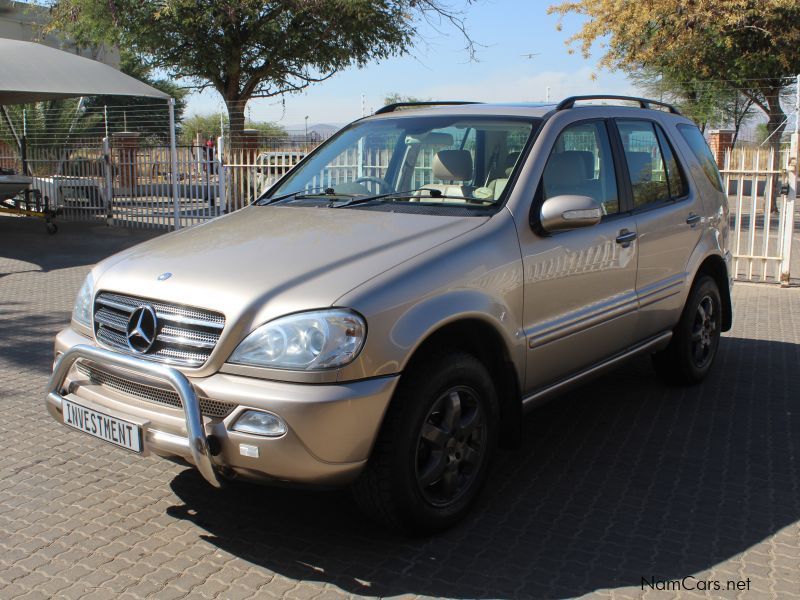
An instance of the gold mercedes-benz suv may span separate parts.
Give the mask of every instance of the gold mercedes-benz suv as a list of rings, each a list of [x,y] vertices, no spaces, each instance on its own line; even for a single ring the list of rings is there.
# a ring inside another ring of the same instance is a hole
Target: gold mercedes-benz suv
[[[404,530],[431,531],[449,526],[464,515],[484,483],[496,445],[520,439],[522,414],[541,402],[639,353],[650,353],[656,371],[671,383],[699,382],[713,365],[721,334],[732,321],[728,206],[714,159],[697,127],[672,107],[648,99],[583,96],[548,105],[496,105],[473,103],[420,103],[389,106],[344,128],[244,209],[195,227],[160,236],[95,265],[78,293],[71,324],[56,336],[54,370],[45,402],[51,415],[63,424],[132,452],[158,455],[193,465],[213,487],[233,479],[320,485],[351,485],[357,502],[370,514]]]

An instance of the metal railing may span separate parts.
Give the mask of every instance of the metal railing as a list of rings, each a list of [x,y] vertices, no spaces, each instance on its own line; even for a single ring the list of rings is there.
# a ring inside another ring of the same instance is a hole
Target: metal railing
[[[722,172],[724,188],[728,196],[732,231],[732,247],[734,258],[734,277],[739,280],[777,283],[782,281],[782,271],[789,272],[792,245],[796,239],[794,202],[789,200],[789,150],[777,152],[773,149],[743,146],[726,151]]]

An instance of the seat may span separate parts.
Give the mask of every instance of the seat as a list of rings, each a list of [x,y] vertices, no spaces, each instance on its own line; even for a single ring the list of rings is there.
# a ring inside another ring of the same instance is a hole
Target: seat
[[[545,198],[549,198],[561,195],[578,195],[589,196],[600,201],[599,181],[586,177],[586,158],[583,151],[567,151],[552,154],[548,160],[543,176]]]
[[[504,190],[509,180],[511,174],[520,156],[520,152],[509,152],[505,159],[502,172],[505,177],[498,177],[488,182],[486,186],[475,191],[476,197],[497,200]]]
[[[433,178],[447,183],[433,183],[422,186],[422,190],[429,189],[440,191],[443,196],[470,197],[473,189],[468,183],[472,181],[473,167],[473,159],[471,153],[467,150],[441,150],[435,154],[432,166]],[[428,195],[419,190],[415,195],[418,202]]]
[[[595,157],[593,152],[589,151],[569,151],[581,157],[584,164],[584,176],[588,179],[594,179],[595,175]]]
[[[625,153],[630,173],[631,180],[634,185],[641,182],[648,182],[652,180],[652,158],[649,152],[627,152]]]

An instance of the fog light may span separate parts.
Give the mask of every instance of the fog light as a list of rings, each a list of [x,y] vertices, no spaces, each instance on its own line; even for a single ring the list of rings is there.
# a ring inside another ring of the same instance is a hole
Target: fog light
[[[241,414],[232,427],[234,431],[270,437],[278,437],[285,434],[287,430],[286,425],[278,416],[268,412],[252,410],[247,410]]]

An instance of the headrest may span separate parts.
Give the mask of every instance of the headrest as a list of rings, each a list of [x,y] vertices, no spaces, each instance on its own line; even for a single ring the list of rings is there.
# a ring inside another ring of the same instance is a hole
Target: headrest
[[[579,151],[567,151],[553,154],[549,157],[544,174],[545,184],[548,186],[559,186],[572,185],[585,181],[585,162]]]
[[[510,176],[516,163],[520,156],[521,152],[512,152],[507,154],[504,167],[504,171],[506,176]]]
[[[441,150],[435,154],[432,167],[434,178],[443,181],[468,181],[472,179],[472,171],[473,167],[471,153],[466,150]]]
[[[649,152],[626,152],[625,154],[630,172],[631,182],[642,182],[651,181],[652,177],[652,160]]]
[[[452,146],[454,142],[452,135],[446,133],[434,132],[422,133],[424,134],[406,136],[405,143],[408,145],[421,144],[444,147]]]
[[[590,151],[570,151],[580,156],[584,164],[584,176],[588,179],[594,179],[594,154]]]

